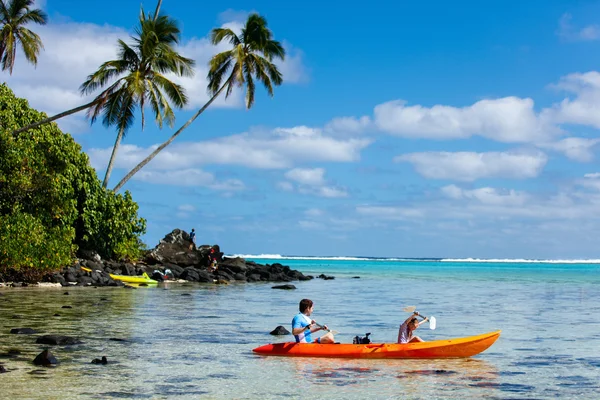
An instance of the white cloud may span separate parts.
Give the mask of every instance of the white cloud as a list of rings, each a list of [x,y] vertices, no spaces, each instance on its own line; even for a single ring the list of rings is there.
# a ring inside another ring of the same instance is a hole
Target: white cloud
[[[538,144],[537,146],[542,148],[554,150],[565,154],[570,159],[581,162],[588,162],[593,160],[594,156],[593,150],[600,141],[600,139],[591,139],[570,137],[556,142],[543,144]]]
[[[281,190],[290,192],[294,190],[294,185],[291,183],[287,181],[281,181],[277,183],[277,187]]]
[[[412,153],[395,157],[394,162],[408,162],[412,164],[420,175],[430,179],[445,179],[461,181],[473,181],[483,178],[503,178],[520,179],[533,178],[539,175],[547,161],[547,156],[542,152],[522,152],[489,152],[485,153],[465,152],[434,152]]]
[[[600,173],[589,173],[584,175],[584,179],[577,180],[576,183],[581,186],[597,191],[600,191]]]
[[[324,214],[323,210],[315,208],[311,208],[306,210],[305,210],[304,214],[309,217],[320,217],[324,215]]]
[[[330,186],[322,186],[324,187],[319,187],[316,192],[317,195],[321,197],[330,198],[339,198],[348,197],[348,192],[343,188],[336,187]]]
[[[356,207],[356,211],[360,214],[370,217],[382,218],[388,220],[403,220],[408,219],[421,218],[426,215],[424,211],[420,209],[407,207],[376,206],[369,206],[365,205]]]
[[[575,94],[575,99],[566,98],[551,108],[545,109],[543,113],[545,117],[555,123],[567,123],[584,125],[588,125],[600,129],[600,114],[598,110],[600,106],[600,73],[596,71],[591,71],[586,73],[576,73],[568,75],[560,79],[559,83],[550,86]]]
[[[363,116],[359,118],[351,117],[341,117],[335,118],[326,124],[324,130],[329,133],[334,134],[338,133],[345,134],[359,134],[374,126],[372,120],[367,116]]]
[[[334,198],[347,197],[348,195],[347,191],[343,188],[332,186],[327,186],[327,182],[324,177],[326,171],[322,168],[306,169],[296,168],[285,173],[284,176],[288,179],[297,183],[297,187],[290,183],[286,185],[279,184],[280,188],[287,191],[297,190],[299,193],[313,195],[328,198]]]
[[[192,212],[196,210],[196,207],[190,204],[183,204],[178,207],[179,212],[180,211],[187,212]]]
[[[360,151],[372,142],[367,139],[352,139],[340,140],[323,136],[319,133],[312,135],[299,135],[285,133],[296,129],[276,129],[272,132],[245,133],[203,142],[175,143],[164,150],[145,168],[165,170],[186,168],[190,166],[214,164],[223,165],[236,165],[261,169],[279,169],[293,167],[294,163],[310,161],[321,162],[351,162],[360,160]],[[131,169],[155,149],[157,145],[146,148],[130,145],[122,145],[116,159],[115,167]],[[88,151],[93,166],[99,169],[106,167],[112,148],[92,149]]]
[[[442,105],[437,105],[429,108],[418,105],[414,106],[407,106],[405,101],[393,101],[381,104],[375,107],[374,113],[375,123],[382,131],[398,136],[410,138],[445,139],[462,139],[477,135],[501,142],[514,142],[521,143],[542,141],[559,134],[560,130],[546,122],[543,117],[535,114],[533,100],[514,97],[506,97],[498,99],[479,101],[470,106],[460,108]]]
[[[305,220],[301,220],[297,223],[302,229],[313,230],[321,230],[325,228],[325,227],[322,223],[314,221]]]
[[[287,179],[306,185],[315,185],[319,186],[325,184],[324,175],[325,171],[323,168],[305,169],[299,168],[295,168],[285,173],[284,175]]]
[[[218,182],[213,174],[197,169],[189,169],[170,171],[140,170],[132,179],[154,184],[177,186],[200,187],[206,187],[214,190],[225,191],[239,191],[245,188],[243,183],[238,180],[227,180],[223,182]]]
[[[459,199],[463,199],[474,200],[485,205],[510,206],[523,206],[530,198],[528,194],[511,190],[500,191],[494,188],[489,187],[479,188],[471,190],[462,189],[455,185],[449,185],[441,188],[441,192],[448,197],[456,200]]]
[[[572,19],[572,15],[568,13],[564,13],[559,20],[559,27],[556,34],[564,41],[592,41],[600,39],[600,26],[596,24],[589,25],[582,28],[576,28],[571,23]]]
[[[287,83],[303,83],[308,82],[310,78],[310,74],[304,62],[304,54],[302,50],[296,48],[284,40],[282,43],[286,51],[286,55],[284,61],[276,60],[274,62],[283,76],[283,81]]]

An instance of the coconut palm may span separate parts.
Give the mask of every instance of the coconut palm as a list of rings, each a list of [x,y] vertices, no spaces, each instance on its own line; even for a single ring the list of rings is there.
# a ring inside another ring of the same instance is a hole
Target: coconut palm
[[[106,100],[109,94],[115,91],[121,82],[122,77],[114,83],[107,89],[90,102],[47,118],[41,120],[14,131],[13,134],[18,134],[42,125],[93,107],[101,106]],[[162,33],[163,37],[156,36],[154,40],[163,41],[165,42],[156,48],[159,53],[164,46],[171,47],[179,41],[180,32],[176,25],[175,21],[167,17],[159,16],[162,0],[159,0],[153,18],[154,22],[163,27],[164,32]],[[156,57],[170,58],[181,64],[177,67],[182,71],[172,71],[179,75],[188,76],[192,74],[193,61],[183,58],[170,49],[169,51]],[[95,87],[102,87],[109,83],[111,78],[116,78],[120,75],[113,71],[106,76],[104,80],[96,80],[100,84]],[[145,16],[142,9],[140,19],[140,27],[138,27],[138,32],[142,27],[142,21],[146,21],[145,30],[154,29],[149,22],[150,18]],[[87,81],[80,88],[83,93],[91,93],[91,85],[86,85]],[[131,76],[138,73],[134,67],[129,68],[125,67],[123,73],[128,72]],[[149,70],[144,74],[151,79],[153,71]],[[158,62],[159,65],[164,65],[173,64],[173,60],[166,63]],[[123,47],[119,40],[119,49],[123,54]],[[156,22],[160,18],[165,18],[169,21]],[[173,27],[164,27],[167,23],[173,25]],[[148,63],[141,61],[139,65],[145,65]],[[88,80],[97,73],[89,76]],[[153,41],[147,41],[149,44]],[[148,37],[152,37],[151,33]]]
[[[41,9],[31,9],[34,5],[34,0],[0,0],[0,57],[2,70],[8,70],[11,75],[15,64],[17,48],[19,44],[27,60],[33,65],[37,65],[37,57],[43,47],[42,41],[38,35],[24,26],[30,23],[34,23],[44,25],[47,23],[47,16]]]
[[[87,112],[93,123],[99,115],[103,115],[103,125],[108,126],[117,126],[118,133],[105,176],[103,186],[107,186],[121,140],[134,122],[134,111],[138,106],[141,111],[142,130],[145,124],[145,105],[149,104],[157,123],[161,129],[164,121],[173,126],[175,118],[170,102],[179,109],[187,103],[187,98],[182,87],[166,78],[164,74],[173,73],[182,76],[192,76],[194,61],[181,56],[173,48],[179,41],[180,31],[175,21],[167,16],[158,16],[154,19],[151,14],[147,15],[141,10],[139,24],[131,46],[120,40],[118,58],[104,63],[81,86],[82,93],[88,94],[103,86],[113,78],[126,74],[111,85],[98,96],[98,101]]]
[[[268,29],[266,19],[258,14],[250,14],[239,36],[229,28],[216,28],[211,31],[211,41],[215,46],[225,39],[232,45],[231,49],[215,55],[209,62],[208,85],[209,92],[212,96],[208,102],[202,107],[181,127],[169,138],[125,176],[113,190],[117,191],[136,173],[166,147],[201,114],[206,110],[223,91],[229,96],[235,87],[246,87],[245,105],[248,110],[254,105],[255,94],[255,79],[262,83],[271,97],[273,96],[273,85],[280,85],[283,81],[281,73],[273,62],[274,58],[284,60],[286,52],[280,42],[273,40],[272,30]]]

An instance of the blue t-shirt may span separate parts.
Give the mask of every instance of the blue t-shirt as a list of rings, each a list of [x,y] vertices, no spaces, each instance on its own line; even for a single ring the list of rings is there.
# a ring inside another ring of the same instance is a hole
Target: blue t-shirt
[[[195,242],[195,238],[196,234],[195,232],[191,232],[189,236],[190,236],[190,241]]]
[[[292,330],[296,328],[304,328],[311,323],[310,318],[303,314],[299,313],[293,317],[292,324]],[[311,335],[310,330],[306,330],[298,335],[294,335],[297,343],[312,343],[313,341]]]

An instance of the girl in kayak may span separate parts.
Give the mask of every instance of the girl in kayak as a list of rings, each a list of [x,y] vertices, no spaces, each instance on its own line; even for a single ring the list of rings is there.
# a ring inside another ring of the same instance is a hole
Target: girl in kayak
[[[402,343],[421,342],[425,342],[421,338],[417,336],[413,336],[413,331],[419,327],[419,325],[427,321],[428,319],[427,317],[423,320],[420,323],[416,317],[420,315],[416,310],[410,317],[405,320],[403,324],[399,327],[398,339],[397,343],[401,344]]]
[[[325,324],[323,327],[317,326],[316,322],[310,318],[314,308],[313,302],[309,299],[302,299],[299,304],[299,309],[300,313],[295,316],[292,321],[292,333],[295,337],[297,343],[320,343],[324,344],[329,343],[334,343],[334,338],[331,332],[313,341],[311,333],[324,329],[325,330],[329,330]]]

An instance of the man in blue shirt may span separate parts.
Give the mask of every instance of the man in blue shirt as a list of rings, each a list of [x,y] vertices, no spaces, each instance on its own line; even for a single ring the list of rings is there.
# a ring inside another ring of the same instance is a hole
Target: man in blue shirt
[[[323,329],[328,330],[327,326],[325,324],[323,327],[317,326],[315,321],[310,318],[314,308],[313,302],[309,299],[302,299],[299,304],[299,309],[300,313],[295,316],[292,321],[292,333],[295,337],[297,343],[313,343],[311,333],[316,332]],[[330,343],[334,343],[334,339],[333,334],[330,332],[314,340],[314,343],[319,343],[323,344]]]
[[[193,227],[190,234],[189,233],[190,241],[189,250],[191,250],[195,248],[195,237],[196,235],[195,230]]]

